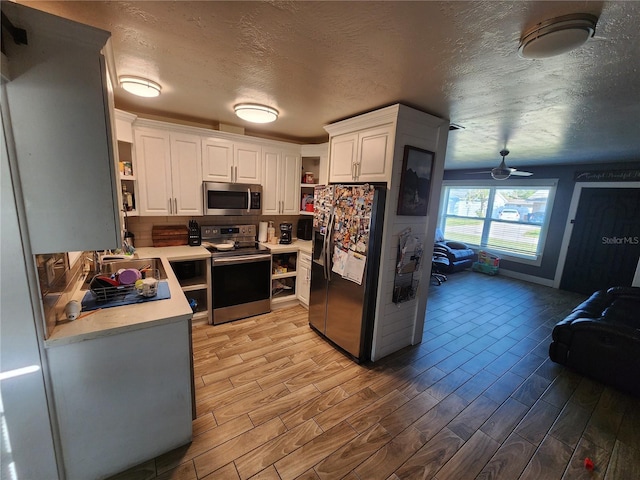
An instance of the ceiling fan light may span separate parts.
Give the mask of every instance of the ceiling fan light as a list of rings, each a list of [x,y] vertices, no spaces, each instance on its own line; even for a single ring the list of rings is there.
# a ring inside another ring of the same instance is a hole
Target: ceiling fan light
[[[590,14],[572,14],[558,17],[542,22],[525,32],[520,41],[518,52],[521,57],[534,59],[551,57],[568,52],[579,47],[595,34],[595,29],[598,18]]]
[[[132,76],[119,76],[119,82],[121,87],[128,92],[141,97],[156,97],[160,95],[162,88],[159,84],[151,80],[145,78]]]
[[[493,169],[491,173],[492,178],[496,180],[505,180],[509,178],[511,174],[511,170]]]
[[[278,117],[278,111],[270,107],[257,104],[239,104],[234,106],[234,111],[238,117],[246,121],[254,123],[269,123],[275,121]]]

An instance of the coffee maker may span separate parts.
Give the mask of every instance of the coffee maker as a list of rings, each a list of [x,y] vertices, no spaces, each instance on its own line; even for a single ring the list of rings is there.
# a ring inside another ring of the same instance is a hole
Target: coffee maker
[[[280,238],[279,243],[282,244],[291,244],[292,240],[292,223],[284,223],[280,224]]]

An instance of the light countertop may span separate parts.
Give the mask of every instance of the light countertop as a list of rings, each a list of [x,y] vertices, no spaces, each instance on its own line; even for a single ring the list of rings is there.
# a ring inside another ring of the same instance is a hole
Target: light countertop
[[[301,240],[299,239],[294,239],[291,244],[271,244],[265,242],[260,244],[270,249],[274,253],[284,252],[299,251],[311,254],[312,252],[312,241]]]
[[[194,247],[185,245],[169,247],[142,247],[136,249],[136,258],[160,258],[167,275],[167,281],[171,294],[171,298],[80,313],[81,317],[74,321],[62,322],[56,326],[50,336],[45,342],[45,347],[50,348],[126,332],[174,322],[187,321],[192,318],[193,313],[169,262],[174,261],[208,259],[212,254],[203,246]],[[312,253],[312,241],[296,240],[287,245],[262,243],[274,253],[296,251]],[[85,277],[81,277],[71,298],[80,302],[87,290],[79,290]]]
[[[102,309],[95,311],[83,312],[77,320],[58,324],[45,342],[47,348],[93,339],[110,335],[114,335],[159,325],[190,320],[193,314],[180,285],[171,268],[169,261],[174,260],[199,259],[210,257],[210,253],[203,247],[177,246],[179,247],[147,248],[136,249],[136,258],[147,258],[160,257],[167,275],[167,281],[171,294],[171,298],[123,306]],[[80,290],[80,286],[84,277],[81,277],[72,298],[80,302],[87,290]]]

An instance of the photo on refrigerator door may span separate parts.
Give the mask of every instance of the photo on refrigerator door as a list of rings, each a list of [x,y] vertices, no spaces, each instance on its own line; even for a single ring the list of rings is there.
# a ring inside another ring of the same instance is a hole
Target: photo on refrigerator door
[[[397,215],[414,216],[426,216],[427,214],[430,185],[434,156],[435,153],[412,146],[406,145],[404,150],[404,154],[397,211]]]

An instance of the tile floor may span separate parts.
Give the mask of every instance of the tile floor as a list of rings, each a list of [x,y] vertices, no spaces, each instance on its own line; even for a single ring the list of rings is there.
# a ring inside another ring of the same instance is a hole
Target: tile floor
[[[465,271],[451,275],[442,286],[431,286],[423,342],[370,365],[358,366],[336,351],[309,329],[304,308],[295,307],[220,326],[196,326],[193,333],[197,412],[192,443],[119,474],[113,479],[296,479],[502,479],[582,479],[628,480],[640,478],[640,400],[574,373],[549,361],[547,354],[551,330],[584,296],[501,277]],[[585,470],[584,458],[593,459],[594,471]]]

